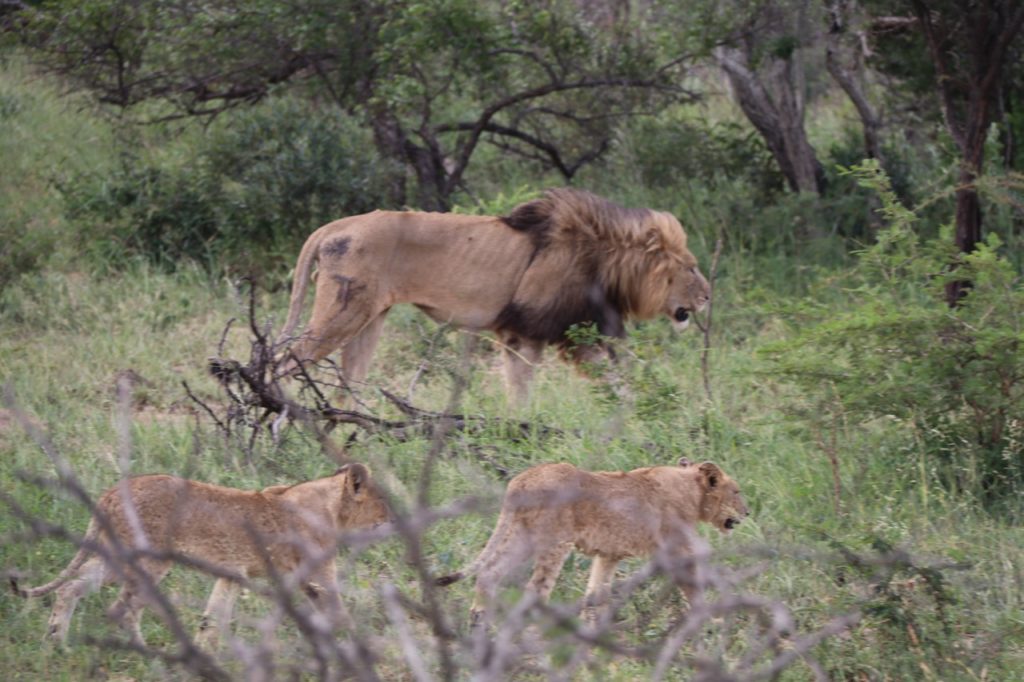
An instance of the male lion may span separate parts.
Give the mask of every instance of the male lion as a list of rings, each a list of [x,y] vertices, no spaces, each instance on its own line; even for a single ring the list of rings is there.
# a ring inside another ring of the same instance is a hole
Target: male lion
[[[642,467],[628,472],[587,472],[567,463],[541,464],[518,474],[509,484],[494,532],[476,560],[461,572],[438,578],[436,584],[447,585],[471,574],[477,575],[471,622],[478,623],[505,575],[531,558],[535,568],[526,588],[546,602],[567,557],[574,547],[594,558],[584,599],[587,619],[592,621],[595,608],[606,602],[617,563],[624,558],[651,555],[658,552],[671,561],[693,554],[694,527],[699,520],[710,524],[727,533],[749,514],[737,484],[713,463],[692,464],[684,458],[677,466]],[[685,585],[683,590],[691,600],[695,593],[692,585]]]
[[[316,230],[304,244],[296,265],[288,317],[280,338],[288,339],[297,326],[313,264],[318,261],[317,284],[311,319],[291,351],[298,362],[318,361],[340,346],[342,370],[349,383],[364,380],[387,312],[394,304],[411,302],[437,321],[470,329],[494,331],[503,342],[507,385],[517,400],[524,401],[533,370],[546,344],[556,344],[578,361],[588,357],[572,346],[565,333],[572,325],[593,323],[603,336],[624,337],[624,320],[669,315],[680,329],[687,326],[691,312],[702,310],[709,300],[709,286],[687,246],[685,230],[671,214],[647,209],[627,209],[584,191],[566,188],[548,190],[542,198],[519,205],[508,216],[498,217],[434,213],[377,211],[332,222]],[[283,371],[295,371],[295,362],[288,362]]]
[[[250,492],[164,475],[145,475],[126,480],[132,504],[126,505],[125,487],[113,486],[101,495],[78,553],[54,581],[35,588],[20,589],[12,579],[14,590],[23,597],[36,597],[57,590],[49,625],[49,636],[62,643],[66,641],[71,617],[79,599],[108,582],[120,582],[123,589],[107,613],[141,643],[140,616],[151,592],[172,567],[171,553],[215,567],[219,574],[202,617],[198,641],[214,645],[228,627],[240,584],[222,574],[234,574],[239,579],[266,576],[271,569],[280,576],[302,569],[305,594],[337,625],[347,620],[338,592],[333,551],[339,530],[365,528],[389,520],[389,507],[364,464],[344,465],[332,476],[290,486],[280,485]]]

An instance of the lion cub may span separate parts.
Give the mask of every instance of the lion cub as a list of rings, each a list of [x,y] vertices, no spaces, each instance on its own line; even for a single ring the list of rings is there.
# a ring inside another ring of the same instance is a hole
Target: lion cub
[[[495,530],[477,559],[461,572],[438,578],[437,585],[448,585],[468,575],[477,575],[471,622],[478,623],[505,575],[529,559],[535,565],[527,588],[546,602],[569,553],[575,548],[594,558],[584,600],[586,620],[593,620],[596,608],[607,601],[616,564],[622,559],[665,552],[669,558],[693,553],[694,526],[699,522],[706,522],[727,533],[749,514],[737,484],[712,462],[695,465],[683,458],[677,466],[644,467],[627,472],[588,472],[566,463],[544,464],[527,469],[510,481]],[[691,587],[683,587],[689,599],[694,595]]]
[[[390,520],[388,504],[363,464],[349,464],[338,469],[335,475],[290,486],[276,485],[261,491],[245,491],[164,475],[145,475],[126,480],[132,505],[126,505],[122,486],[113,486],[101,495],[78,553],[56,579],[46,585],[22,590],[11,580],[16,593],[30,598],[57,591],[48,629],[49,636],[63,643],[67,637],[71,617],[79,599],[106,583],[119,582],[123,588],[108,613],[142,643],[139,621],[144,606],[156,606],[146,593],[163,579],[173,564],[169,552],[196,560],[243,579],[266,576],[271,565],[278,575],[290,574],[302,565],[303,589],[310,598],[336,625],[345,618],[336,580],[334,547],[339,530],[370,527]],[[214,646],[228,626],[240,586],[237,580],[218,576],[206,607],[197,640]],[[128,555],[138,549],[146,551],[144,557]],[[108,564],[104,557],[124,557]]]

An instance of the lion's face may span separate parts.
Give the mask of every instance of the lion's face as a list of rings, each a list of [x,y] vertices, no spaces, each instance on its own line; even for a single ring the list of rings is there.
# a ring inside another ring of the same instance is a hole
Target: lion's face
[[[663,312],[673,320],[674,327],[679,330],[685,329],[689,324],[691,314],[703,310],[706,306],[710,298],[710,285],[696,265],[680,267],[669,279],[669,288]]]
[[[697,466],[700,483],[705,491],[704,499],[701,508],[702,519],[718,528],[722,533],[727,533],[736,527],[749,513],[738,484],[725,474],[718,466],[711,462],[705,462]]]

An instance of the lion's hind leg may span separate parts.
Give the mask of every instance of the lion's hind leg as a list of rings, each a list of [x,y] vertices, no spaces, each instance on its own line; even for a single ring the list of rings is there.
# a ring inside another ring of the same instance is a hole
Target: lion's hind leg
[[[292,349],[293,356],[300,362],[319,361],[354,338],[386,310],[377,300],[377,288],[374,282],[365,282],[349,276],[324,271],[319,275],[312,312],[306,328],[296,341]]]
[[[373,354],[379,341],[387,311],[387,309],[376,316],[355,335],[344,344],[341,353],[341,363],[343,376],[349,392],[358,391],[368,374]]]

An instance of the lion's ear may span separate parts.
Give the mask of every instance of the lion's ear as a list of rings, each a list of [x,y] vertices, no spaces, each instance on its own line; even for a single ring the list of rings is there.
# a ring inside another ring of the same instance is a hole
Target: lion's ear
[[[706,461],[699,465],[699,472],[703,480],[708,488],[715,488],[724,476],[724,472],[715,464],[709,461]]]
[[[365,465],[358,463],[354,463],[346,466],[347,474],[346,480],[353,493],[358,493],[365,485],[370,476],[369,470]]]
[[[683,467],[688,467],[694,464],[687,457],[683,456],[678,460],[678,466]]]

